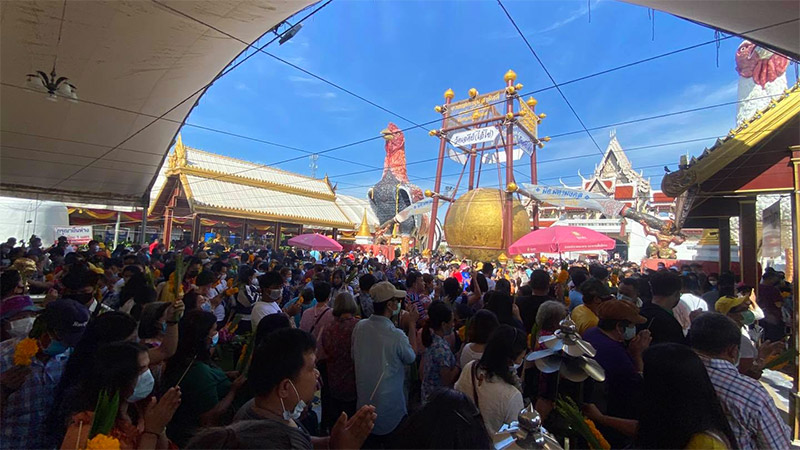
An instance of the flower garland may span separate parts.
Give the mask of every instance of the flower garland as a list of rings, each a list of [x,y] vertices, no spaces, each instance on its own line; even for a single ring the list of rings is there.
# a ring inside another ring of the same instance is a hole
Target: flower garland
[[[87,441],[86,446],[86,450],[120,450],[121,446],[120,441],[114,437],[103,434],[97,434],[92,438]]]
[[[16,366],[27,367],[31,365],[33,357],[39,352],[39,344],[35,339],[29,338],[22,339],[16,346],[13,357],[13,361]]]

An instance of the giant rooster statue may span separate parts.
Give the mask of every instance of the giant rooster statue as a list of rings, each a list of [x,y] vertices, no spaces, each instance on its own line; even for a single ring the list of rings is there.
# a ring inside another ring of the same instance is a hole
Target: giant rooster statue
[[[737,108],[737,125],[749,120],[756,112],[763,109],[775,98],[781,96],[787,87],[786,70],[790,60],[784,56],[758,46],[746,40],[740,44],[735,55],[736,69],[739,75],[738,92],[739,102]]]
[[[370,189],[368,193],[370,203],[377,217],[384,226],[379,230],[377,238],[381,240],[383,233],[392,234],[394,226],[393,219],[397,214],[424,198],[423,191],[417,186],[410,183],[407,173],[405,149],[405,138],[403,132],[393,123],[389,123],[388,127],[381,132],[385,140],[385,159],[382,179]],[[412,215],[398,225],[398,235],[413,237],[417,239],[417,244],[423,244],[428,230],[429,214]]]

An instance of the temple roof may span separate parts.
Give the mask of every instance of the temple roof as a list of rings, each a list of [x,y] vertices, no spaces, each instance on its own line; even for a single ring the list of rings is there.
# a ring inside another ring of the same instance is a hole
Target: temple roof
[[[662,180],[662,190],[666,195],[677,197],[692,186],[699,185],[717,175],[731,163],[752,150],[757,151],[764,145],[775,146],[774,137],[783,133],[789,124],[796,122],[800,116],[800,84],[795,84],[780,97],[770,102],[768,106],[754,115],[750,120],[743,123],[735,129],[731,129],[727,136],[717,140],[710,148],[706,148],[699,157],[688,159],[682,158],[678,170],[665,175]],[[759,173],[765,172],[763,161],[756,163],[752,161],[748,164],[741,164],[741,168],[750,168]],[[797,140],[796,128],[789,127],[788,140],[795,144]],[[721,178],[732,178],[730,173]],[[785,155],[788,159],[788,149]]]
[[[172,191],[178,183],[192,212],[258,220],[276,221],[324,227],[334,227],[347,230],[357,229],[361,222],[365,207],[368,213],[368,222],[373,227],[378,226],[378,220],[372,211],[368,201],[336,194],[326,177],[322,179],[313,178],[267,166],[208,152],[185,146],[179,135],[174,150],[170,155],[154,187],[155,194],[151,202],[151,211],[163,209]]]

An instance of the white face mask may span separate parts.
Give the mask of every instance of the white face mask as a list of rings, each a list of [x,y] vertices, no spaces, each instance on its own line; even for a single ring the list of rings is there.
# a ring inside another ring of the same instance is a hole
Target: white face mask
[[[287,421],[291,419],[294,420],[299,419],[302,413],[306,407],[306,403],[300,398],[295,386],[290,379],[290,383],[298,399],[298,401],[291,413],[285,409],[284,403],[282,398],[280,399],[282,407],[283,413],[282,412],[283,419]]]
[[[282,294],[282,290],[280,289],[272,289],[271,291],[270,289],[270,294],[269,296],[271,300],[277,300],[281,298]]]
[[[512,372],[516,372],[519,368],[521,365],[521,363],[514,363],[510,368],[510,369]]]
[[[627,341],[631,340],[635,337],[636,333],[636,327],[633,325],[630,326],[625,328],[625,330],[623,333],[623,339]]]
[[[16,320],[9,323],[9,333],[11,337],[16,338],[23,338],[27,337],[31,330],[35,319],[34,317],[27,317],[20,319]]]
[[[146,371],[141,374],[138,379],[132,395],[126,400],[130,403],[134,403],[147,397],[153,391],[154,383],[154,378],[149,368]]]

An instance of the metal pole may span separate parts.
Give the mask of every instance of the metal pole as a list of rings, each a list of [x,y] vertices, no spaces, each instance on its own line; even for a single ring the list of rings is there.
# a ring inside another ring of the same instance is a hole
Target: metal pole
[[[440,137],[439,153],[437,162],[437,166],[435,178],[434,191],[438,193],[441,189],[441,179],[446,147],[446,141],[443,134]],[[439,200],[437,197],[433,197],[431,216],[431,220],[429,225],[427,245],[426,248],[429,252],[433,252],[433,244],[436,228]],[[447,107],[451,102],[454,97],[453,91],[449,89],[444,93],[445,101],[445,108],[442,121],[442,129],[446,126],[449,113]]]
[[[117,214],[116,222],[114,231],[114,235],[112,249],[115,250],[117,246],[119,235],[120,224],[121,218],[121,212],[118,211]]]
[[[474,190],[475,161],[476,163],[476,145],[472,145],[472,150],[469,156],[469,165],[470,163],[469,169],[468,190]]]
[[[793,172],[793,190],[791,200],[792,224],[792,265],[793,307],[792,340],[794,348],[798,348],[800,341],[800,310],[797,306],[800,301],[800,259],[800,216],[800,145],[790,147]],[[789,403],[793,440],[800,438],[800,418],[798,414],[800,410],[800,367],[796,356],[793,360],[795,369],[791,399]]]
[[[149,205],[150,203],[150,195],[149,190],[145,195],[143,199],[144,208],[143,208],[141,224],[140,243],[142,246],[146,245],[146,234]]]
[[[505,207],[503,213],[503,248],[507,249],[513,242],[513,192],[508,192],[508,185],[514,181],[513,168],[513,122],[509,119],[506,129],[506,146],[505,150],[506,158],[506,186],[500,186],[505,196]],[[508,94],[509,88],[513,89],[513,84],[517,76],[510,70],[504,77],[507,89],[506,100],[506,112],[507,116],[514,113],[514,97]]]

